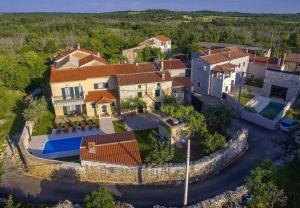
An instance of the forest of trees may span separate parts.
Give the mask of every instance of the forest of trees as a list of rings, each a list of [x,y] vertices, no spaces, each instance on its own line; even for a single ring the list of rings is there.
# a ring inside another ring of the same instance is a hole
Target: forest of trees
[[[280,15],[256,15],[236,13],[196,12],[174,12],[163,10],[151,10],[143,12],[121,12],[97,14],[69,14],[57,13],[49,14],[45,13],[25,14],[1,14],[0,19],[0,84],[12,89],[24,90],[47,83],[47,79],[49,72],[49,63],[54,53],[65,47],[76,46],[78,42],[83,47],[99,53],[112,64],[125,59],[122,55],[122,50],[135,46],[145,39],[158,34],[165,34],[171,38],[174,53],[188,54],[199,49],[201,41],[225,42],[272,47],[274,56],[279,56],[284,52],[300,52],[300,14]]]

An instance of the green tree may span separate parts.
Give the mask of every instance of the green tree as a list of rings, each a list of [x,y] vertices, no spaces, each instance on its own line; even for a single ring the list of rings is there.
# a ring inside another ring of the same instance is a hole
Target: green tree
[[[97,191],[92,192],[92,194],[86,196],[84,200],[84,208],[113,208],[115,207],[115,203],[112,194],[105,189],[103,188],[101,188]]]
[[[223,104],[220,104],[216,106],[209,106],[206,111],[205,113],[207,125],[209,129],[213,132],[215,131],[222,132],[230,125],[233,117],[233,113],[232,113],[231,109]]]
[[[6,206],[5,204],[4,208],[19,208],[22,206],[18,203],[15,203],[12,195],[9,195],[8,200],[7,198]]]
[[[175,95],[173,94],[169,95],[167,95],[165,96],[163,101],[164,105],[167,105],[176,106],[177,102],[177,99]]]
[[[275,185],[276,179],[276,169],[271,160],[266,160],[261,162],[259,166],[250,172],[250,175],[246,177],[246,184],[250,192],[253,197],[253,199],[250,204],[250,207],[257,208],[266,208],[281,207],[285,207],[287,203],[287,198],[283,190],[281,190]]]
[[[172,160],[174,157],[175,156],[174,147],[172,147],[170,141],[164,141],[164,138],[161,137],[157,134],[153,130],[149,136],[151,139],[154,147],[152,151],[148,154],[145,160],[146,163],[163,164]]]
[[[209,134],[203,137],[202,141],[201,139],[201,144],[203,147],[203,151],[205,155],[208,155],[214,152],[224,148],[226,145],[226,140],[223,135],[222,135],[218,133],[213,133],[215,134]]]
[[[138,62],[144,62],[151,61],[163,59],[163,55],[160,49],[158,48],[151,47],[147,47],[137,52],[136,58]]]
[[[32,121],[36,122],[37,120],[38,119],[42,117],[47,111],[47,103],[44,97],[40,98],[42,99],[37,99],[30,102],[28,106],[23,112],[23,117],[24,117],[26,121]]]

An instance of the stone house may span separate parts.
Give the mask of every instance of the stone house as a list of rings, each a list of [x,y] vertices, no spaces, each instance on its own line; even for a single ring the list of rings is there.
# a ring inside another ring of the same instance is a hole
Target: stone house
[[[191,73],[191,80],[193,84],[193,91],[199,93],[213,96],[218,98],[222,98],[223,93],[229,94],[235,86],[236,84],[240,84],[243,80],[243,78],[246,74],[249,62],[249,54],[240,49],[236,47],[230,48],[220,48],[222,49],[209,50],[203,53],[196,52],[192,54]]]
[[[297,96],[298,96],[299,92],[300,76],[299,72],[295,72],[283,71],[281,70],[268,68],[266,71],[265,76],[263,90],[263,95],[267,97],[272,97],[279,98],[285,101],[289,101],[293,98]]]
[[[125,74],[120,74],[116,76],[117,80],[119,95],[120,100],[126,100],[138,97],[142,98],[146,102],[147,110],[152,111],[159,110],[163,102],[165,96],[171,94],[172,86],[172,82],[170,74],[168,71],[154,71],[150,72],[139,73]]]
[[[187,66],[179,59],[171,59],[167,60],[162,60],[159,65],[158,68],[163,71],[167,71],[170,73],[172,80],[172,94],[176,96],[177,100],[177,104],[181,105],[182,104],[189,104],[191,101],[192,86],[193,86],[192,82],[191,82],[189,77],[187,77]]]
[[[158,48],[160,49],[162,53],[170,53],[171,51],[171,39],[164,35],[160,35],[153,37],[142,42],[136,47],[128,49],[122,51],[122,55],[128,59],[129,63],[133,63],[136,62],[136,58],[137,52],[147,47],[151,47]]]

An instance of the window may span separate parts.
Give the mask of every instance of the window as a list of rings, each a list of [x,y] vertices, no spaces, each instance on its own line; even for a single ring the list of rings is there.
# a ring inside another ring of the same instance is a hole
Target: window
[[[96,103],[93,103],[91,104],[92,108],[96,108]]]
[[[138,88],[141,89],[141,85],[138,85]]]
[[[102,108],[102,113],[106,113],[107,111],[106,105],[103,105]]]
[[[161,84],[159,83],[157,83],[157,88],[160,88]]]
[[[74,88],[75,94],[75,98],[83,98],[83,93],[84,95],[83,91],[83,87],[81,86],[76,87]]]
[[[109,87],[108,86],[108,84],[104,82],[100,82],[102,83],[94,83],[94,89],[101,89]]]
[[[164,42],[161,42],[161,46],[164,46]]]
[[[74,92],[73,87],[64,87],[66,88],[61,88],[62,94],[63,99],[70,99],[74,98]]]
[[[112,101],[111,106],[114,107],[116,106],[116,102],[114,101]]]
[[[225,87],[225,91],[227,94],[228,90],[228,86]]]
[[[142,97],[142,92],[138,92],[137,96],[140,98]]]
[[[200,82],[197,82],[197,87],[200,88],[201,84]]]
[[[246,64],[244,61],[243,64],[244,68]]]
[[[241,63],[239,63],[238,67],[240,68],[241,67]]]
[[[228,72],[225,74],[225,78],[231,77],[230,76],[230,72]]]
[[[155,97],[160,97],[160,89],[156,89],[158,90],[155,90]]]

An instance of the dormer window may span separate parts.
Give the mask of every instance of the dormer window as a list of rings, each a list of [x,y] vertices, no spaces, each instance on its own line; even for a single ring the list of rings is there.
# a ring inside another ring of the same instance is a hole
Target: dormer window
[[[141,89],[141,85],[138,85],[138,88]]]

